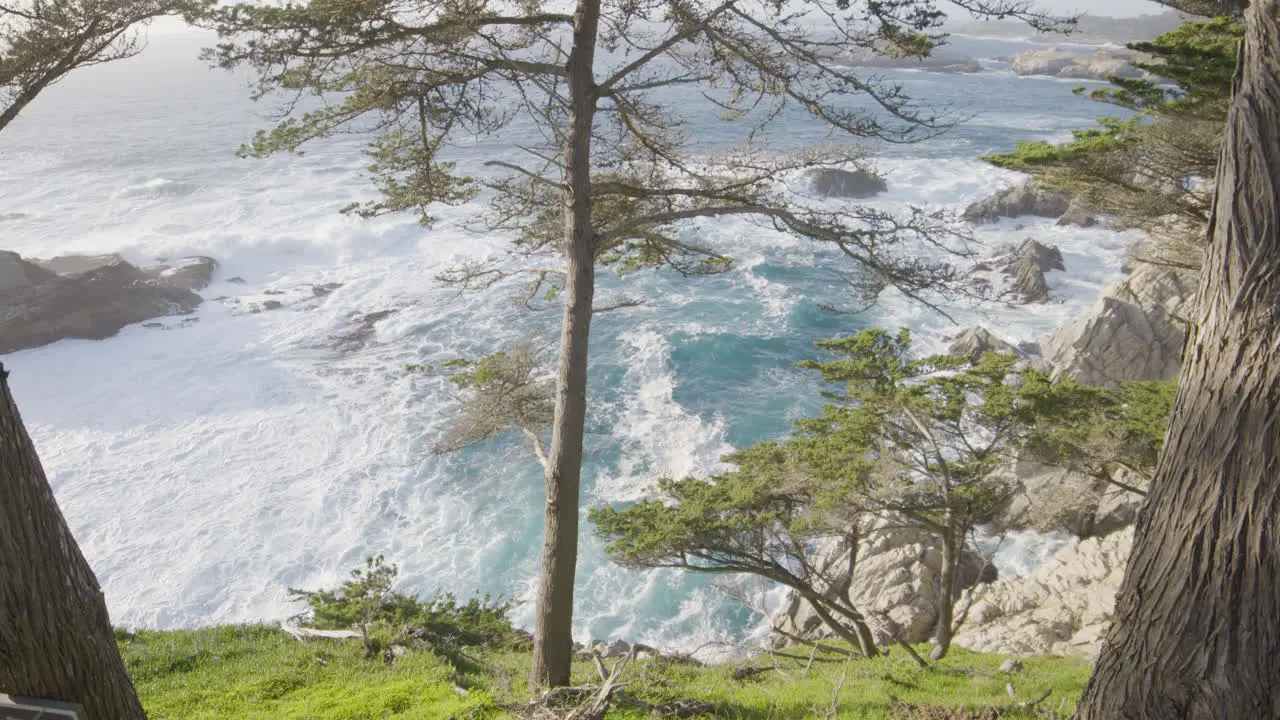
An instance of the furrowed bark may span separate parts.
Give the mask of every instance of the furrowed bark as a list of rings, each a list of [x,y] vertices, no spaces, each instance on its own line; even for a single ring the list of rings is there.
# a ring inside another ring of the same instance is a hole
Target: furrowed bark
[[[1136,529],[1134,547],[1117,601],[1116,616],[1079,709],[1078,720],[1251,720],[1280,717],[1280,500],[1280,244],[1280,1],[1256,0],[1249,7],[1218,174],[1196,322],[1189,339],[1167,441]]]
[[[589,332],[593,309],[596,236],[591,220],[591,132],[597,100],[593,69],[601,0],[579,0],[574,17],[573,45],[567,64],[567,79],[570,104],[565,152],[566,186],[564,205],[566,277],[563,295],[564,312],[556,382],[556,398],[552,438],[545,475],[547,501],[545,511],[542,568],[537,607],[531,681],[535,686],[555,687],[569,684],[572,655],[572,621],[579,518],[580,480],[585,422]]]
[[[80,704],[85,720],[145,720],[145,714],[129,678],[117,646],[99,583],[67,526],[10,391],[4,369],[0,365],[0,693],[53,699]]]

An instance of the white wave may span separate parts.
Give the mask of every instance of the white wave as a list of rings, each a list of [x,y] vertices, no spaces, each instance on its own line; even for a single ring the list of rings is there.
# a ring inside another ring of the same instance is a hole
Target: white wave
[[[661,334],[648,327],[621,334],[627,366],[624,382],[628,389],[612,435],[621,452],[617,477],[600,477],[595,484],[595,494],[602,500],[609,502],[633,501],[652,494],[659,478],[701,477],[728,469],[720,458],[734,449],[724,439],[723,419],[716,418],[708,422],[680,406],[673,398],[677,381],[670,365],[671,346]]]

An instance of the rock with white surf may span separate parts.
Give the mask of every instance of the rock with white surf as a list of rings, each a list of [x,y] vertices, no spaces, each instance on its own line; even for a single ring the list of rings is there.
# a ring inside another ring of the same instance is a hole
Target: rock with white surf
[[[11,252],[0,251],[0,355],[72,338],[99,340],[113,336],[126,326],[165,316],[190,314],[201,304],[202,298],[186,286],[190,281],[189,276],[176,283],[168,282],[162,271],[152,272],[138,268],[117,255],[85,256],[66,256],[45,261],[28,261]]]

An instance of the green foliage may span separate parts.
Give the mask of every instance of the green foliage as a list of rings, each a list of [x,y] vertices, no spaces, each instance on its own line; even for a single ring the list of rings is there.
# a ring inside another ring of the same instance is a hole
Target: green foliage
[[[273,626],[225,626],[204,629],[163,632],[139,631],[117,641],[129,673],[151,720],[277,720],[289,719],[326,720],[443,720],[446,716],[488,711],[492,700],[484,688],[473,688],[465,697],[452,690],[458,674],[450,664],[430,652],[413,652],[391,664],[367,661],[360,643],[336,640],[301,643]]]
[[[130,674],[151,720],[365,720],[444,720],[448,718],[513,718],[502,706],[529,700],[532,694],[525,682],[531,658],[529,652],[499,649],[477,651],[477,669],[460,678],[447,662],[429,652],[412,653],[391,664],[366,662],[358,642],[299,642],[272,626],[224,626],[197,630],[121,632],[117,641]],[[807,652],[795,659],[781,655],[744,661],[752,665],[777,663],[786,674],[770,670],[744,681],[733,678],[738,664],[704,667],[647,660],[634,661],[624,678],[629,694],[651,703],[690,698],[713,703],[716,717],[756,719],[813,717],[831,708],[835,696],[837,718],[844,720],[885,720],[896,701],[950,708],[1010,707],[1004,686],[1009,677],[996,669],[1005,658],[956,649],[931,672],[916,667],[897,649],[879,659],[830,662],[835,657],[821,654],[806,671]],[[1019,699],[1036,697],[1048,689],[1054,691],[1044,705],[1069,713],[1089,677],[1089,664],[1076,658],[1024,657],[1025,669],[1013,679]],[[599,681],[589,663],[575,665],[573,685]],[[649,718],[648,712],[619,705],[608,714],[611,719]],[[1038,718],[1036,713],[1008,709],[1005,718]]]
[[[801,474],[793,455],[783,446],[767,441],[726,457],[726,461],[738,465],[740,469],[705,480],[692,478],[659,480],[660,493],[671,501],[643,500],[622,509],[604,506],[590,509],[589,516],[600,536],[610,540],[607,550],[616,562],[631,567],[669,566],[711,572],[750,572],[790,585],[804,581],[791,573],[786,562],[775,562],[812,538],[841,533],[848,521],[828,525],[813,510],[822,487]]]
[[[1237,44],[1244,30],[1238,21],[1217,18],[1202,22],[1187,22],[1149,42],[1130,44],[1130,49],[1150,54],[1151,60],[1133,62],[1134,66],[1164,80],[1110,77],[1111,87],[1094,90],[1088,97],[1137,113],[1128,119],[1106,117],[1098,119],[1099,127],[1075,131],[1070,141],[1058,144],[1039,142],[1019,143],[1014,151],[985,157],[992,164],[1034,175],[1043,185],[1071,193],[1093,211],[1109,215],[1114,226],[1148,231],[1154,251],[1152,257],[1134,258],[1190,268],[1199,267],[1198,235],[1208,219],[1212,184],[1236,63]]]
[[[1119,389],[1083,386],[1066,379],[1044,389],[1044,402],[1053,404],[1058,410],[1036,427],[1027,440],[1026,452],[1042,462],[1072,469],[1102,479],[1111,479],[1117,466],[1126,468],[1149,481],[1163,445],[1176,394],[1176,383],[1172,381],[1135,382],[1123,383]]]
[[[405,367],[408,371],[426,375],[443,375],[454,385],[461,409],[453,414],[444,434],[432,447],[432,453],[442,454],[470,447],[513,431],[521,433],[530,441],[539,460],[545,462],[543,431],[551,422],[554,409],[551,385],[544,369],[545,349],[537,340],[512,343],[505,349],[477,358],[456,358],[434,365],[413,364]]]
[[[375,653],[395,640],[425,640],[435,647],[448,650],[469,646],[501,646],[518,642],[520,637],[507,618],[513,604],[483,595],[461,604],[453,594],[443,593],[427,601],[392,590],[399,568],[386,564],[383,555],[367,558],[365,567],[351,570],[351,578],[334,590],[306,591],[291,588],[289,592],[294,598],[308,602],[311,613],[311,624],[318,629],[360,629],[369,655]]]
[[[844,338],[818,342],[818,347],[840,356],[836,361],[805,361],[797,365],[820,372],[826,382],[843,384],[843,393],[826,392],[829,402],[818,417],[797,421],[794,444],[818,475],[838,477],[851,455],[876,456],[874,470],[862,476],[859,490],[884,511],[898,513],[939,532],[963,534],[976,523],[984,522],[1005,502],[1011,489],[993,472],[1014,455],[1023,436],[1054,408],[1042,402],[1032,389],[1048,383],[1048,376],[1030,369],[1018,369],[1016,355],[989,353],[974,365],[962,357],[940,355],[916,359],[910,356],[911,336],[905,329],[894,335],[875,328]]]

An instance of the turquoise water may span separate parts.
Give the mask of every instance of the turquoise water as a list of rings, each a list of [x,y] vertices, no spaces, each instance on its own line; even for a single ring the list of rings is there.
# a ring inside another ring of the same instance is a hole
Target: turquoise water
[[[283,617],[294,612],[284,588],[333,585],[369,553],[382,552],[402,566],[404,587],[418,591],[487,592],[523,600],[516,619],[530,623],[542,511],[541,471],[525,446],[511,437],[440,459],[424,455],[454,411],[445,382],[403,373],[403,365],[487,352],[534,333],[555,339],[559,312],[511,308],[508,287],[457,298],[431,281],[436,272],[460,258],[500,251],[506,238],[465,234],[460,227],[477,208],[444,209],[440,225],[425,232],[409,217],[362,222],[337,215],[336,208],[371,195],[354,139],[317,146],[300,158],[238,161],[231,152],[266,121],[237,78],[209,72],[193,59],[198,42],[178,36],[156,38],[143,57],[73,75],[0,136],[0,215],[21,214],[0,224],[0,247],[39,257],[72,252],[119,252],[137,262],[188,254],[212,254],[223,266],[195,325],[162,331],[134,327],[104,342],[69,341],[3,358],[63,509],[105,588],[113,617],[125,625],[167,627]],[[1099,288],[1116,277],[1127,238],[1104,230],[1057,229],[1048,221],[1007,222],[977,231],[987,247],[1033,235],[1063,247],[1069,270],[1050,276],[1054,302],[1043,306],[950,307],[961,326],[898,297],[860,315],[832,314],[821,303],[847,304],[847,261],[836,252],[739,220],[697,223],[690,231],[737,260],[726,275],[688,280],[662,270],[621,278],[602,271],[598,296],[644,295],[646,306],[600,315],[593,326],[584,507],[643,498],[659,477],[714,473],[726,451],[787,433],[791,421],[818,408],[817,383],[793,363],[814,355],[813,341],[874,325],[912,328],[926,352],[966,325],[981,322],[1014,340],[1033,340],[1089,305]],[[873,202],[887,209],[915,203],[957,209],[1018,178],[974,159],[1022,140],[1061,138],[1103,110],[1069,93],[1073,83],[1011,76],[994,60],[987,72],[965,76],[884,70],[923,102],[975,116],[942,137],[916,145],[874,145],[868,150],[888,179],[890,191]],[[760,620],[699,578],[672,571],[638,572],[612,566],[584,523],[575,630],[581,640],[615,636],[688,650],[718,639],[750,639]],[[363,350],[340,354],[326,343],[359,313],[396,308]],[[788,117],[769,147],[781,153],[825,138],[823,127],[800,115]],[[456,151],[461,164],[513,153],[508,136]],[[692,117],[698,141],[710,149],[732,138],[728,124]],[[1013,53],[1026,44],[965,40],[956,49],[985,59]],[[1034,564],[1039,544],[1012,548],[1009,569]],[[282,311],[248,315],[241,308],[271,296],[286,303]],[[323,300],[310,299],[309,283],[341,282],[344,286]],[[777,602],[779,594],[760,587],[761,602]]]

